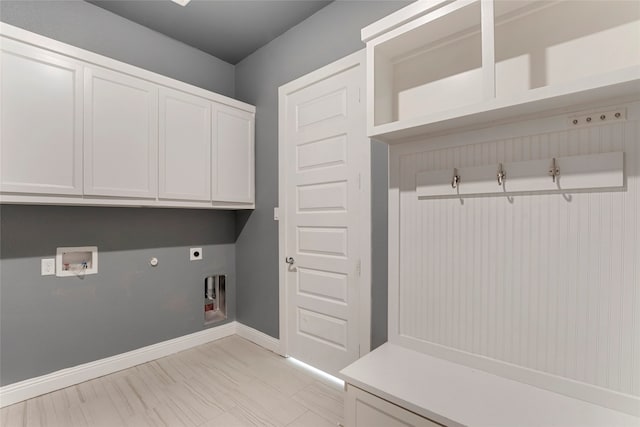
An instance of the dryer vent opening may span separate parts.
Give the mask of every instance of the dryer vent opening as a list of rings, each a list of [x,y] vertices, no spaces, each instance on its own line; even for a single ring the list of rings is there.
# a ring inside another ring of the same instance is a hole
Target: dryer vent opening
[[[213,275],[205,278],[204,285],[204,323],[209,324],[221,321],[226,319],[226,275]]]

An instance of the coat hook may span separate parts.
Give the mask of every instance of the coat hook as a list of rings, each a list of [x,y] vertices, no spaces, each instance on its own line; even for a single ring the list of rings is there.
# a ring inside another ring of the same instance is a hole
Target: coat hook
[[[552,163],[551,168],[548,173],[551,176],[554,183],[556,182],[556,177],[558,177],[560,176],[560,172],[559,168],[556,163],[556,159],[555,156],[552,160]]]
[[[460,180],[460,176],[458,174],[457,168],[454,168],[453,171],[453,176],[451,184],[452,188],[456,189],[457,188],[458,188]]]
[[[497,174],[497,178],[498,184],[500,187],[503,183],[506,177],[506,172],[504,171],[502,163],[499,163],[498,171]]]

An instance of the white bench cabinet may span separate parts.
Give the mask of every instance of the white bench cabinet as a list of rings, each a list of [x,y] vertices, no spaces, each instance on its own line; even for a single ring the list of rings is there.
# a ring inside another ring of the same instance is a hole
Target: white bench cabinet
[[[438,427],[440,424],[435,423],[425,418],[351,385],[347,383],[346,387],[345,404],[345,427]]]

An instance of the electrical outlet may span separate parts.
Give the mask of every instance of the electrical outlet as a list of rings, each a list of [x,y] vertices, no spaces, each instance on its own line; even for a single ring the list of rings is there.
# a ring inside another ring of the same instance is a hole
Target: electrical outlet
[[[605,111],[595,111],[588,113],[583,113],[578,115],[574,115],[567,118],[568,125],[573,127],[580,126],[586,126],[597,125],[610,122],[626,121],[626,109],[622,108],[620,109]]]
[[[202,248],[191,248],[190,251],[190,261],[198,260],[202,260],[203,259]]]
[[[41,275],[45,276],[46,275],[55,275],[55,261],[54,257],[49,259],[41,259]]]

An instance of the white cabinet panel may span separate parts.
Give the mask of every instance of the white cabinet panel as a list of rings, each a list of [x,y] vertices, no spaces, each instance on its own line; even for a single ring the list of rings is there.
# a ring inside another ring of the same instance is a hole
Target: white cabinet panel
[[[159,199],[193,200],[198,201],[211,201],[211,102],[207,100],[178,91],[165,88],[160,88],[160,104],[159,165]]]
[[[439,427],[440,425],[420,416],[401,407],[393,404],[376,396],[363,391],[349,384],[347,387],[345,407],[345,421],[346,427]]]
[[[79,195],[82,191],[82,64],[63,56],[1,37],[1,91],[0,95],[1,109],[1,167],[1,191],[44,194]]]
[[[85,68],[85,110],[84,191],[86,195],[155,198],[157,194],[158,108],[158,86],[137,78],[100,68]]]
[[[218,104],[213,105],[213,130],[212,181],[213,201],[254,203],[254,114],[249,112]]]

